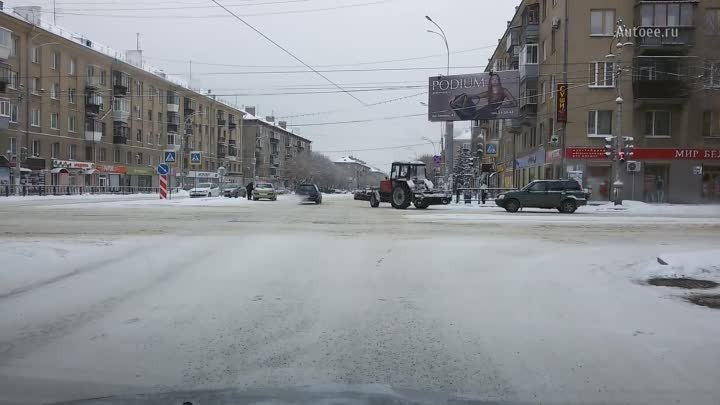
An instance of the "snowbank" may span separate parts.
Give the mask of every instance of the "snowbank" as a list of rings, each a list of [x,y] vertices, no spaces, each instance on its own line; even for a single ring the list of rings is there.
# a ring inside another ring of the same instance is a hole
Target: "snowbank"
[[[639,214],[666,215],[699,215],[720,216],[720,205],[712,205],[668,204],[650,204],[638,201],[625,200],[622,205],[616,206],[612,203],[607,203],[600,205],[592,205],[584,207],[580,207],[578,211],[587,212],[603,212],[607,213],[618,212],[627,212]]]
[[[638,276],[643,279],[656,277],[671,278],[693,278],[720,282],[720,249],[689,252],[661,254],[658,258],[659,260],[640,268]],[[659,261],[662,261],[668,265],[659,264]]]

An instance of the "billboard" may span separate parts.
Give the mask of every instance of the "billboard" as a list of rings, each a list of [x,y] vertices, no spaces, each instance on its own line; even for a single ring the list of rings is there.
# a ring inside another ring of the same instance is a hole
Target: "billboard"
[[[516,118],[520,118],[519,103],[519,71],[505,71],[501,72],[448,76],[429,77],[429,111],[428,116],[430,121],[453,121],[490,120]]]

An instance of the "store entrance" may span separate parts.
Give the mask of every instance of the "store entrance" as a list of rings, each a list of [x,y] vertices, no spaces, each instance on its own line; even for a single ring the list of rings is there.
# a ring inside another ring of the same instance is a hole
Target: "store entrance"
[[[669,188],[668,180],[669,176],[669,165],[659,165],[647,164],[645,168],[644,179],[644,201],[650,203],[667,203],[667,191]]]
[[[720,167],[704,167],[703,170],[702,195],[704,200],[710,202],[720,202]]]

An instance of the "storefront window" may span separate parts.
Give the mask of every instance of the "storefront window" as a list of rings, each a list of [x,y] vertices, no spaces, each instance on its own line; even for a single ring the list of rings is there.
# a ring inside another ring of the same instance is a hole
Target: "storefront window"
[[[587,183],[586,187],[591,190],[591,200],[610,201],[611,181],[610,182],[611,174],[611,166],[589,166],[587,169]]]
[[[708,202],[720,202],[720,166],[705,166],[703,169],[702,195],[704,200]]]
[[[644,185],[644,201],[650,203],[663,203],[667,202],[667,192],[669,184],[668,183],[669,166],[665,165],[649,165],[651,164],[645,166]]]

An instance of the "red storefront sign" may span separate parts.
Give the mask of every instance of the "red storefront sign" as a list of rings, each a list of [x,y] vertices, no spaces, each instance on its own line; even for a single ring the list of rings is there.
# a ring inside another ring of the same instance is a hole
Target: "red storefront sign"
[[[690,149],[668,148],[634,148],[634,155],[628,160],[720,160],[720,149]],[[565,150],[567,159],[584,160],[607,160],[604,148],[584,147],[569,147]]]
[[[128,167],[123,165],[102,165],[98,164],[97,166],[96,164],[96,169],[100,172],[109,173],[113,173],[126,174],[128,170]]]

